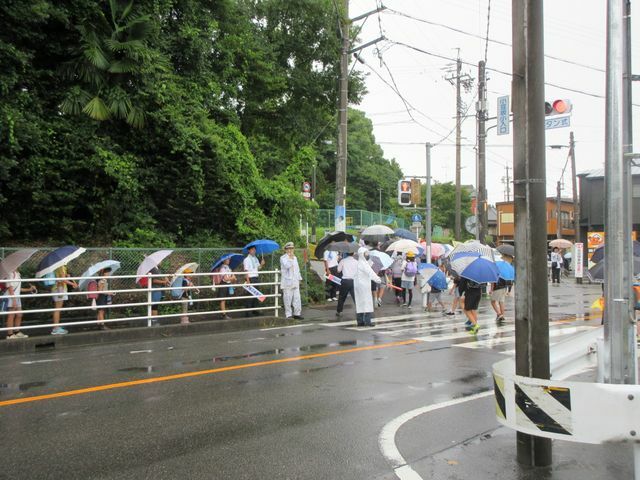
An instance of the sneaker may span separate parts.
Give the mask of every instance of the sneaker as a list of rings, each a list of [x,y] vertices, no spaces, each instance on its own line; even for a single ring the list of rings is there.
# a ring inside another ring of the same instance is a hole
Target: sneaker
[[[334,299],[333,298],[329,298],[325,301],[330,302],[334,301]]]
[[[481,327],[477,324],[476,324],[472,326],[470,330],[470,333],[475,334],[473,335],[477,334],[477,333],[480,328]]]
[[[330,300],[334,301],[338,301],[338,298],[336,297],[334,297]]]
[[[13,335],[13,337],[18,338],[28,338],[28,335],[25,334],[20,331],[19,331]]]
[[[400,306],[405,307],[407,306],[407,303],[404,303]]]
[[[342,312],[336,312],[336,317],[342,317]]]
[[[407,305],[408,310],[409,309],[412,309],[412,306],[411,305]]]
[[[63,335],[68,333],[69,332],[65,329],[61,327],[54,327],[51,333],[53,335]]]
[[[303,320],[304,318],[303,316],[299,315],[294,315],[293,318],[297,320]]]
[[[472,326],[472,322],[469,320],[467,320],[464,325],[466,327],[470,327]]]
[[[12,335],[7,335],[6,339],[8,340],[12,340],[20,338],[15,334],[10,334]]]
[[[222,318],[222,319],[227,320],[232,320],[230,319],[233,318],[228,315],[224,315]]]
[[[447,311],[449,312],[445,312],[445,315],[451,316],[455,315],[455,312],[451,311]]]

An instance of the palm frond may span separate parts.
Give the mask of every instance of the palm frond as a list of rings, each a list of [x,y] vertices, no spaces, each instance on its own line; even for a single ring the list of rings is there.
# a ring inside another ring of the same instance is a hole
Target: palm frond
[[[113,115],[117,118],[126,120],[132,108],[131,102],[127,94],[121,88],[117,88],[113,89],[110,95],[110,100],[109,109]]]
[[[140,129],[144,126],[145,122],[145,117],[144,113],[140,108],[136,107],[132,107],[126,120],[128,124],[135,128]]]
[[[61,112],[74,115],[80,114],[85,106],[91,98],[89,93],[79,87],[76,86],[71,88],[63,100],[60,106]]]
[[[83,109],[83,112],[93,119],[101,121],[108,119],[110,115],[109,109],[104,102],[100,97],[96,96],[87,103]]]
[[[128,59],[124,59],[122,60],[118,60],[113,62],[109,68],[109,73],[116,73],[120,74],[125,73],[132,73],[138,71],[139,67],[138,63],[132,60]]]
[[[120,17],[120,21],[124,21],[126,18],[130,13],[133,7],[133,0],[131,0],[127,6],[124,9]]]

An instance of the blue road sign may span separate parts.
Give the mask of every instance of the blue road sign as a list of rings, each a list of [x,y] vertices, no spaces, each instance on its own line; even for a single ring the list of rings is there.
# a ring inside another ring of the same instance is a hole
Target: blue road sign
[[[554,116],[552,117],[545,118],[545,129],[551,129],[569,127],[570,125],[570,116],[564,116],[560,117]]]
[[[509,102],[509,96],[504,96],[498,97],[497,102],[497,135],[507,135],[510,133]]]
[[[422,216],[418,214],[413,214],[411,217],[411,221],[414,222],[421,222],[422,220]]]

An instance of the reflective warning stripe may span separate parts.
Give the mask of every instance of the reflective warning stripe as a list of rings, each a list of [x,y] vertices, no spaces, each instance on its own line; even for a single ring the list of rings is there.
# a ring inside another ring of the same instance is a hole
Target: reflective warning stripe
[[[542,431],[565,435],[573,435],[571,411],[570,389],[566,388],[528,384],[524,383],[515,383],[516,424],[529,428],[533,426]]]
[[[496,409],[496,414],[499,418],[506,419],[506,408],[504,392],[504,379],[500,376],[493,374],[494,386],[494,390]]]

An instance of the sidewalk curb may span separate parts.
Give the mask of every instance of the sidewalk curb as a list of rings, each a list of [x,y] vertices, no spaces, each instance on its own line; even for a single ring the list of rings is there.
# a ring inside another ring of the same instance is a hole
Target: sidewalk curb
[[[249,318],[236,318],[228,320],[219,319],[215,320],[206,320],[188,324],[178,324],[160,325],[152,327],[135,327],[117,328],[105,331],[100,330],[69,333],[65,335],[37,335],[26,339],[6,340],[0,341],[0,355],[7,354],[47,351],[72,347],[137,341],[203,334],[230,332],[250,329],[286,326],[312,322],[300,322],[282,317],[253,317]]]

